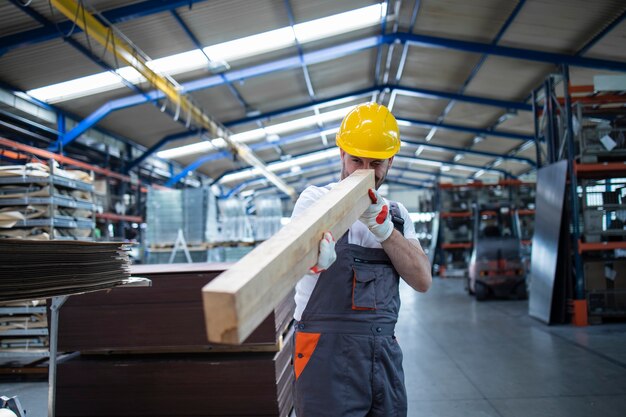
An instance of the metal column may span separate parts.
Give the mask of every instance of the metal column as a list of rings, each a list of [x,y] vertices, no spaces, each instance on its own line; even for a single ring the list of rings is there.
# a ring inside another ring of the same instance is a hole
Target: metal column
[[[578,188],[576,175],[574,171],[574,158],[575,158],[572,105],[571,101],[569,81],[569,69],[568,65],[562,65],[562,71],[565,100],[566,135],[565,139],[567,146],[568,171],[570,182],[571,214],[572,233],[571,236],[571,245],[575,266],[575,299],[584,299],[585,294],[583,272],[581,256],[578,250],[578,244],[580,235],[579,224],[579,215]]]

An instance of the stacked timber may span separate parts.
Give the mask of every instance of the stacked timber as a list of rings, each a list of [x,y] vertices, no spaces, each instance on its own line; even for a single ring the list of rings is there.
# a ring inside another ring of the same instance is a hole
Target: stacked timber
[[[291,386],[292,382],[291,358],[292,319],[294,308],[293,293],[288,294],[241,345],[212,344],[207,341],[201,288],[232,265],[228,264],[195,264],[144,265],[131,267],[131,275],[149,278],[153,286],[146,288],[122,288],[70,298],[60,311],[59,330],[59,351],[77,351],[81,353],[58,364],[56,416],[287,416],[292,408]]]

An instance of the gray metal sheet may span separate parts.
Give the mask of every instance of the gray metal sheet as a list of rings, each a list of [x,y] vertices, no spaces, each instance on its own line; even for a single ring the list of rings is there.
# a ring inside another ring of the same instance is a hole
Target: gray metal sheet
[[[562,161],[539,169],[537,176],[535,228],[532,244],[531,282],[529,297],[529,315],[546,323],[551,324],[551,316],[553,293],[556,275],[561,221],[563,213],[564,200],[567,171],[567,161]]]

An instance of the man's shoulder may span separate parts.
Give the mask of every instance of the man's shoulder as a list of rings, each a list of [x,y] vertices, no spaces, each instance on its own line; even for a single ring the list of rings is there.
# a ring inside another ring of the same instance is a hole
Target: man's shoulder
[[[310,185],[305,188],[301,194],[300,197],[306,196],[307,197],[319,197],[324,195],[333,188],[331,187],[336,183],[332,183],[324,186],[320,186]]]

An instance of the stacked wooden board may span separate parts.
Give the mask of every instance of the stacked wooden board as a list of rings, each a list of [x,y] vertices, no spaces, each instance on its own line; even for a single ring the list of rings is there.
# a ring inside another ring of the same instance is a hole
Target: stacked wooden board
[[[148,265],[131,267],[132,275],[150,278],[153,286],[145,288],[122,288],[70,298],[60,311],[59,330],[59,351],[81,351],[82,353],[58,364],[56,416],[287,416],[292,407],[291,389],[292,373],[290,362],[291,324],[294,308],[293,293],[289,294],[240,346],[209,344],[206,338],[201,288],[208,282],[228,268],[230,264],[197,264]]]

